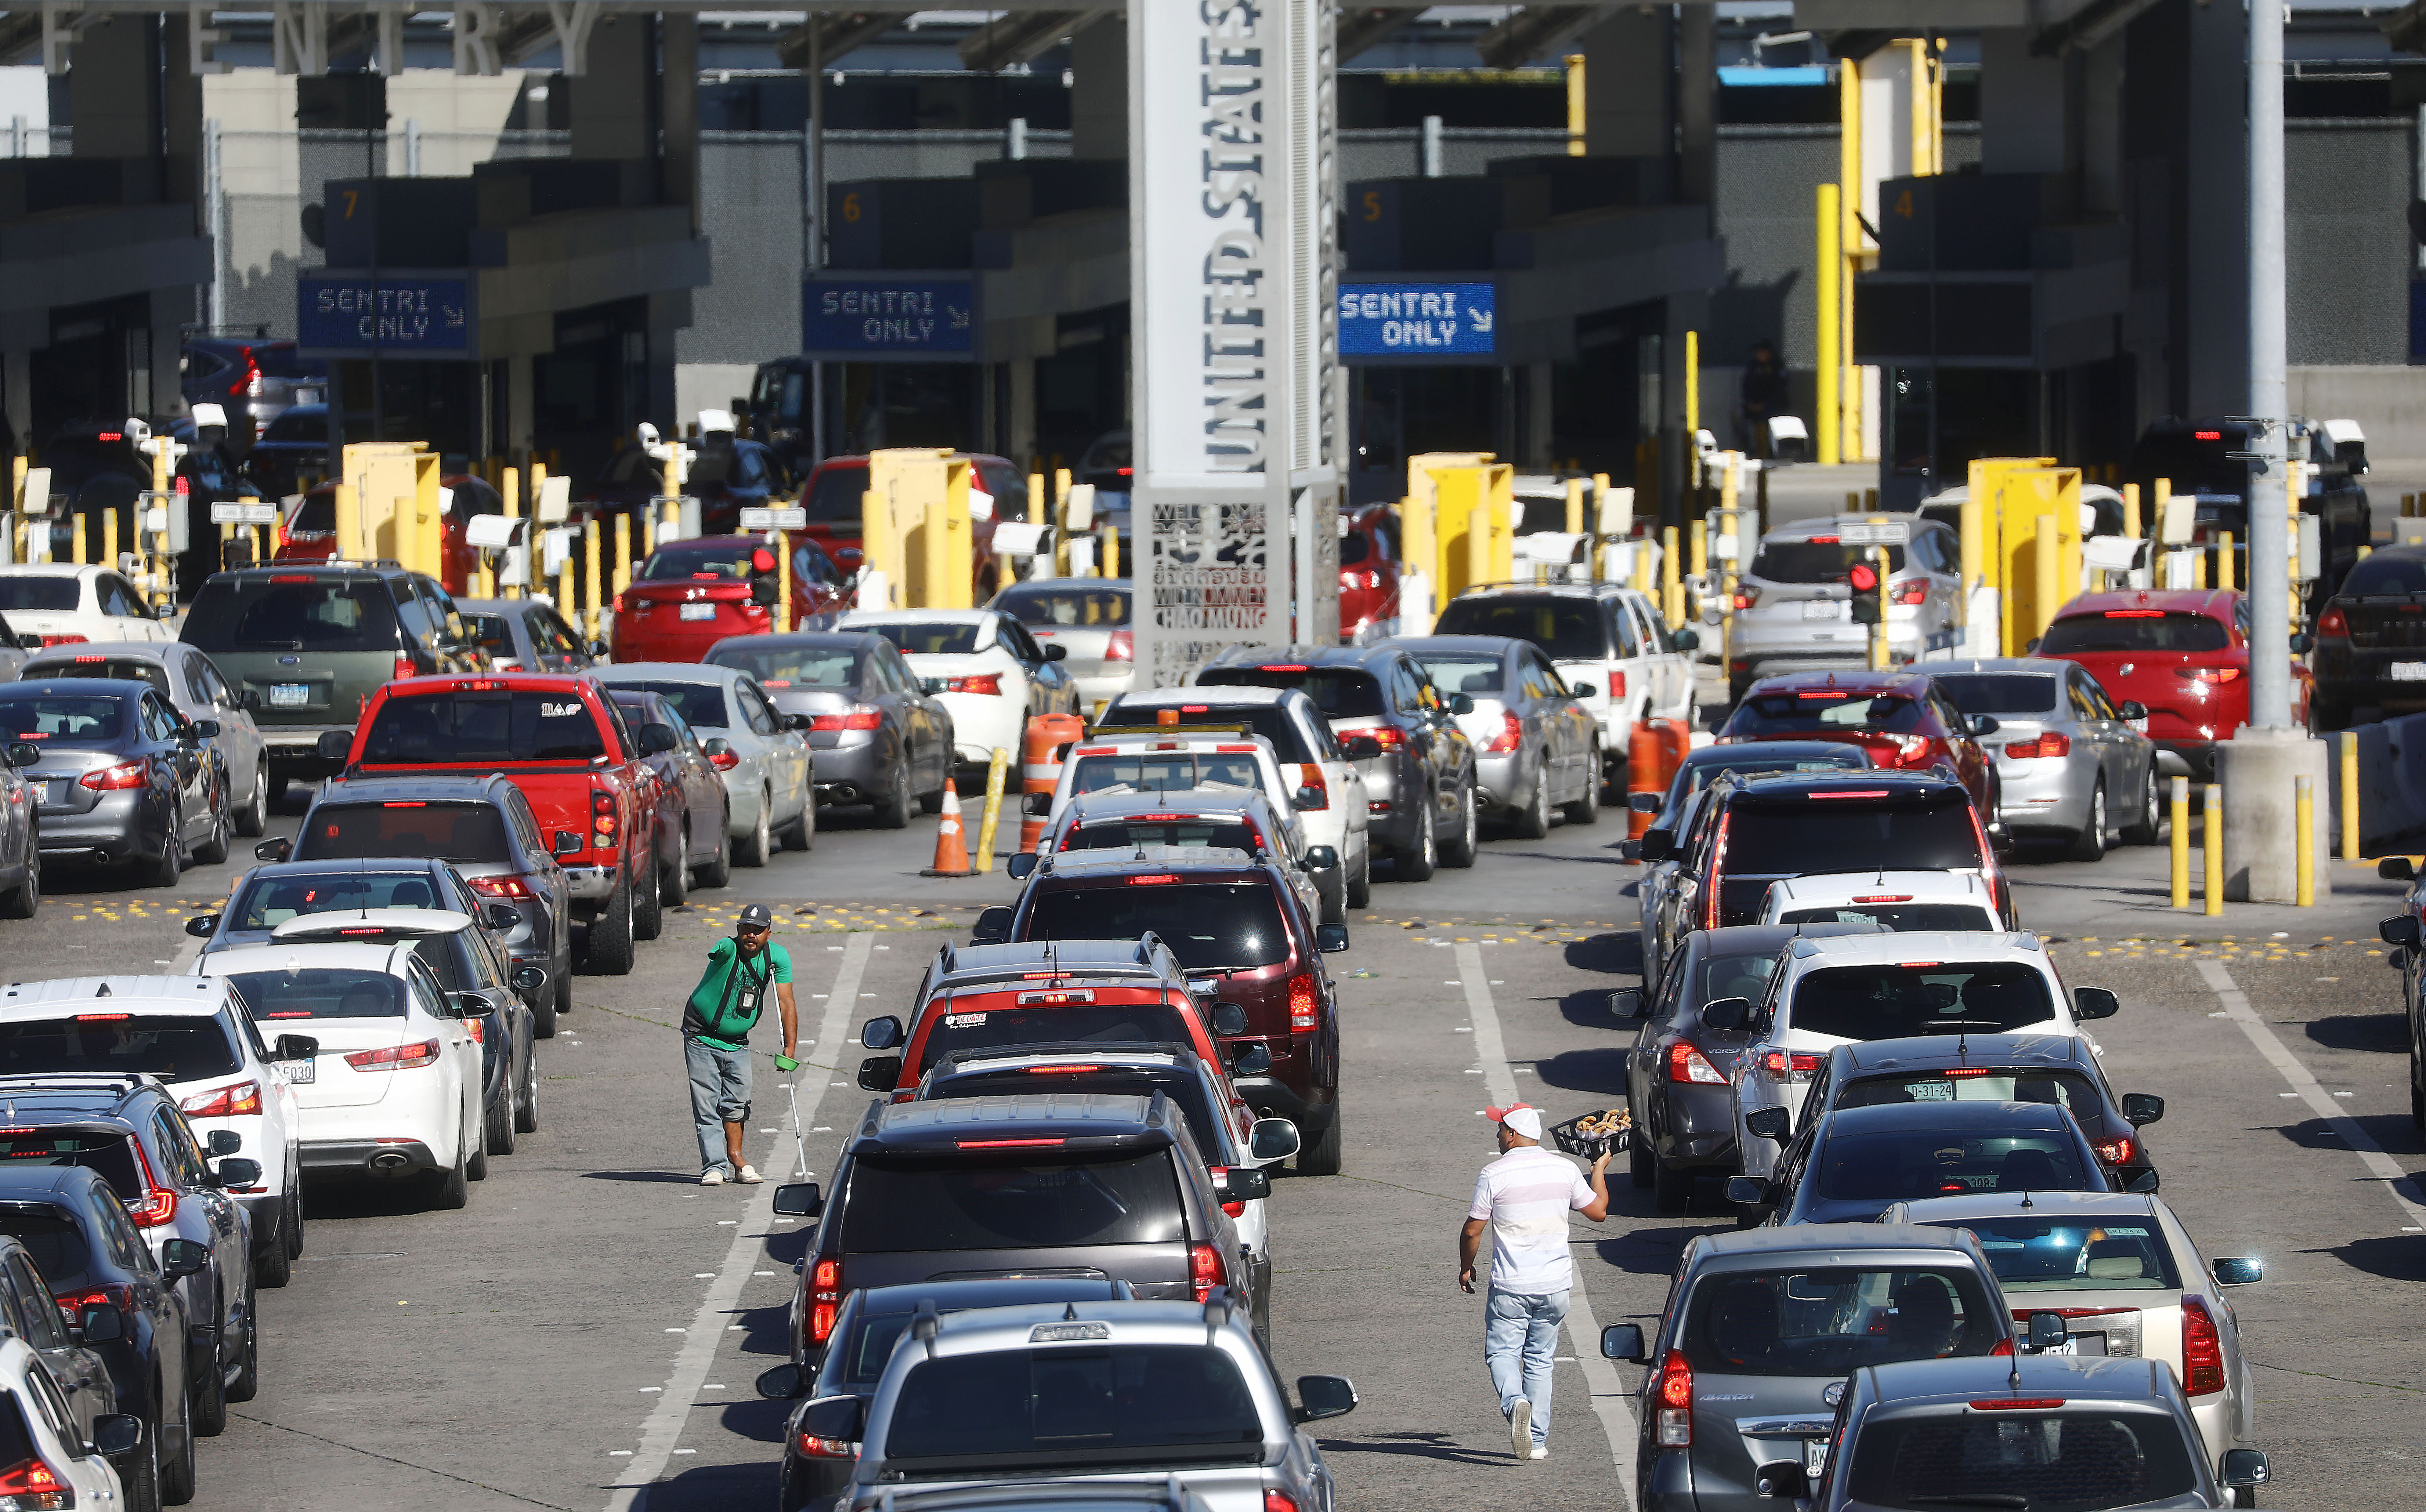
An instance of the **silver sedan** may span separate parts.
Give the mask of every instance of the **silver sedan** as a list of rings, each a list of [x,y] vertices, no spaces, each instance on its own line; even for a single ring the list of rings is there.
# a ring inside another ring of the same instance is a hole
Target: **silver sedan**
[[[1998,817],[2016,839],[2062,840],[2073,861],[2096,861],[2103,855],[2112,832],[2126,844],[2154,844],[2159,833],[2158,749],[2143,732],[2147,711],[2137,702],[2113,703],[2090,673],[2077,664],[2048,657],[1972,659],[1928,663],[1925,668],[1965,716],[1994,716],[1997,732],[1982,743],[1995,762],[1998,782]]]
[[[765,866],[780,837],[804,850],[815,830],[814,777],[804,718],[779,713],[768,694],[746,669],[724,666],[681,663],[636,663],[596,667],[590,673],[609,687],[643,688],[668,699],[694,730],[722,777],[729,799],[728,832],[733,837],[732,859],[744,866]]]
[[[269,793],[264,758],[265,744],[252,712],[258,705],[258,694],[237,692],[205,653],[184,641],[73,643],[32,653],[15,674],[18,678],[107,678],[145,682],[165,697],[188,721],[215,720],[219,732],[202,743],[218,764],[229,813],[237,834],[253,838],[265,833]]]
[[[1476,787],[1488,817],[1507,823],[1519,838],[1537,839],[1546,832],[1551,809],[1561,808],[1571,825],[1597,822],[1601,762],[1600,725],[1582,700],[1595,696],[1597,687],[1588,683],[1568,684],[1532,642],[1488,635],[1392,638],[1383,643],[1414,656],[1443,696],[1464,694],[1472,700],[1472,710],[1455,717],[1476,749]]]
[[[1089,716],[1097,703],[1111,700],[1131,690],[1134,668],[1131,618],[1131,585],[1129,579],[1052,578],[1018,582],[1002,588],[986,606],[1017,619],[1041,644],[1065,648],[1064,669],[1077,682],[1080,714]]]

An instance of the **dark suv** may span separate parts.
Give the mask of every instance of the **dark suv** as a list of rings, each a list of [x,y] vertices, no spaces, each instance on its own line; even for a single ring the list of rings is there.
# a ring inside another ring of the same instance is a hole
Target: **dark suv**
[[[463,626],[452,600],[437,580],[389,562],[282,563],[214,574],[205,581],[188,611],[180,638],[206,652],[240,694],[259,699],[255,717],[264,738],[274,800],[289,780],[334,775],[345,764],[318,754],[319,736],[331,731],[351,732],[368,695],[391,679],[483,670],[486,655]]]
[[[1469,868],[1476,858],[1477,816],[1475,748],[1453,716],[1473,710],[1467,694],[1441,695],[1421,665],[1400,648],[1369,646],[1231,647],[1216,657],[1195,679],[1199,685],[1252,685],[1301,688],[1313,699],[1337,736],[1367,735],[1378,744],[1380,752],[1355,762],[1366,780],[1371,843],[1392,858],[1396,881],[1428,880],[1437,864]]]
[[[1245,1012],[1247,1029],[1223,1040],[1269,1052],[1270,1069],[1234,1077],[1238,1090],[1261,1115],[1284,1117],[1298,1124],[1305,1141],[1296,1163],[1300,1174],[1331,1175],[1340,1170],[1343,1135],[1337,1102],[1340,1044],[1334,986],[1318,957],[1349,946],[1345,925],[1318,925],[1271,859],[1226,849],[1141,846],[1132,852],[1068,852],[1054,856],[1033,877],[1014,909],[1011,939],[1016,941],[1137,937],[1151,932],[1167,943],[1191,979]]]
[[[1158,1092],[1152,1097],[1066,1093],[872,1105],[834,1166],[829,1201],[814,1182],[782,1186],[773,1195],[776,1214],[822,1218],[804,1260],[792,1311],[797,1359],[819,1357],[846,1293],[865,1288],[1042,1275],[1127,1280],[1141,1300],[1200,1301],[1217,1287],[1245,1288],[1243,1247],[1179,1105]],[[1267,1196],[1270,1179],[1259,1169],[1232,1169],[1228,1197]]]

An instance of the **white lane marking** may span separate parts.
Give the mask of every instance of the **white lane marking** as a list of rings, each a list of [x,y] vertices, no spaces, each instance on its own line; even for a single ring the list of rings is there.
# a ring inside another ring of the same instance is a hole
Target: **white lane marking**
[[[1639,1437],[1636,1423],[1613,1366],[1598,1353],[1599,1328],[1587,1295],[1582,1263],[1576,1266],[1566,1323],[1570,1343],[1592,1393],[1593,1407],[1605,1428],[1624,1507],[1635,1506],[1631,1456]],[[1517,1090],[1507,1058],[1499,1020],[1477,945],[1462,944],[1455,947],[1464,991],[1474,1025],[1476,1050],[1490,1096],[1501,1106],[1517,1101]]]
[[[2426,1209],[2402,1191],[2408,1175],[2354,1119],[2339,1109],[2311,1073],[2256,1013],[2222,965],[2209,959],[2195,962],[2201,974],[2260,1055],[2272,1065],[2294,1090],[2282,1096],[2300,1098],[2341,1137],[2411,1219],[2426,1228]]]
[[[780,1134],[771,1144],[761,1168],[774,1174],[752,1193],[745,1222],[739,1223],[727,1254],[687,1331],[658,1406],[642,1424],[635,1461],[611,1488],[606,1512],[642,1512],[649,1488],[676,1449],[695,1397],[713,1364],[721,1333],[743,1326],[716,1327],[715,1318],[732,1314],[762,1252],[759,1235],[768,1227],[775,1186],[796,1173]],[[871,935],[857,931],[849,937],[818,1039],[823,1043],[838,1043],[869,957]],[[814,1117],[825,1093],[827,1067],[805,1065],[806,1080],[795,1084],[799,1117],[803,1122]]]

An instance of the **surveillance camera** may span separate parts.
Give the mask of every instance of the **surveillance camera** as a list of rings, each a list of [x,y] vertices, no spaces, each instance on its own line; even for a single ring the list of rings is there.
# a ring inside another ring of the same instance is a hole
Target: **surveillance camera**
[[[653,448],[660,443],[659,432],[652,423],[644,421],[637,425],[636,431],[639,441],[644,448]]]
[[[152,432],[148,423],[139,417],[129,417],[125,422],[122,428],[126,440],[130,444],[139,447],[151,440]]]

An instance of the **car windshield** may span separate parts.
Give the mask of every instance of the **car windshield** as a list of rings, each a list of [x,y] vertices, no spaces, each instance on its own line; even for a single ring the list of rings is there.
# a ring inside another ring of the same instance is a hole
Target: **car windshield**
[[[1160,1000],[1158,995],[1152,1001],[1124,1003],[1100,1002],[1043,1006],[985,1008],[946,1013],[932,1020],[915,1070],[922,1075],[942,1058],[976,1051],[1043,1043],[1092,1041],[1123,1044],[1196,1043],[1196,1037],[1186,1011]],[[1098,999],[1110,994],[1098,990]]]
[[[1262,1456],[1264,1437],[1260,1415],[1237,1366],[1221,1348],[1205,1343],[1158,1343],[993,1350],[924,1360],[912,1367],[896,1396],[881,1452],[886,1464],[939,1459],[960,1467],[994,1462],[1018,1467],[1187,1463],[1201,1460],[1248,1460]]]
[[[2057,679],[2051,675],[2030,673],[1938,673],[1933,679],[1961,711],[1968,715],[2040,715],[2055,709],[2061,700]]]
[[[2391,596],[2412,596],[2426,592],[2426,557],[2381,550],[2353,566],[2338,590],[2340,597]]]
[[[0,734],[12,741],[105,742],[116,739],[121,732],[128,700],[111,696],[51,696],[33,694],[0,695]]]
[[[678,548],[665,548],[652,554],[643,564],[639,576],[643,581],[746,581],[754,573],[773,572],[778,563],[774,554],[753,537],[713,537],[697,543],[687,542]]]
[[[2068,1222],[2022,1217],[1968,1217],[1959,1223],[1977,1236],[2004,1291],[2178,1291],[2181,1284],[2169,1249],[2153,1219],[2124,1217]]]
[[[1503,692],[1503,662],[1498,656],[1437,654],[1425,654],[1416,658],[1436,688],[1445,694],[1464,693],[1495,695]]]
[[[1788,1021],[1793,1029],[1858,1042],[1945,1033],[2003,1033],[2055,1021],[2056,1012],[2045,975],[2031,963],[2010,961],[1966,962],[1961,961],[1849,965],[1813,970],[1795,981]]]
[[[91,1250],[78,1224],[62,1214],[0,1206],[0,1232],[24,1245],[44,1281],[59,1294],[87,1289]],[[5,1434],[0,1434],[0,1452],[5,1452]],[[0,1192],[0,1202],[11,1194]]]
[[[298,968],[232,973],[232,978],[255,1021],[303,1019],[367,1019],[406,1017],[402,980],[384,972],[348,968]]]
[[[1727,747],[1711,759],[1688,763],[1680,770],[1666,803],[1671,807],[1700,792],[1722,776],[1729,774],[1747,775],[1771,772],[1819,772],[1868,767],[1868,754],[1860,747],[1846,744],[1825,754],[1806,753],[1791,757],[1762,756],[1756,747]]]
[[[1440,610],[1433,626],[1433,634],[1502,636],[1529,641],[1554,659],[1601,661],[1609,652],[1607,629],[1595,601],[1582,597],[1496,595],[1453,600]]]
[[[990,605],[1028,624],[1048,628],[1121,627],[1130,623],[1131,594],[1126,590],[1108,588],[1014,587],[1006,590]]]
[[[1116,791],[1182,792],[1193,789],[1221,787],[1262,791],[1262,776],[1255,754],[1252,750],[1238,753],[1126,753],[1076,757],[1071,791],[1078,795]]]
[[[1899,696],[1873,697],[1852,689],[1830,689],[1753,695],[1742,703],[1722,731],[1723,735],[1765,737],[1866,731],[1902,734],[1916,732],[1921,721],[1921,705],[1914,700]]]
[[[845,526],[842,534],[857,538],[864,521],[864,498],[869,488],[869,470],[864,465],[842,467],[826,466],[817,470],[803,498],[807,519],[816,522],[839,522]]]
[[[2029,1508],[2032,1512],[2077,1512],[2146,1505],[2206,1505],[2191,1450],[2172,1413],[2102,1410],[2083,1402],[2062,1410],[1936,1412],[1926,1415],[1873,1417],[1863,1425],[1853,1445],[1847,1489],[1858,1505],[1905,1512],[1937,1512],[1967,1506]]]
[[[1243,726],[1249,734],[1263,736],[1272,744],[1277,761],[1287,763],[1310,763],[1320,759],[1318,753],[1308,749],[1293,717],[1277,703],[1232,705],[1179,704],[1179,718],[1182,725]],[[1133,702],[1124,696],[1107,708],[1097,725],[1103,729],[1152,728],[1157,723],[1157,710],[1171,705]]]
[[[686,722],[696,729],[722,730],[728,727],[726,693],[721,684],[661,681],[654,681],[641,684],[617,684],[618,690],[638,688],[656,694],[671,705]]]
[[[1976,1123],[1939,1130],[1906,1125],[1888,1130],[1829,1131],[1811,1163],[1820,1197],[1830,1200],[1889,1202],[1988,1192],[2104,1191],[2108,1183],[2093,1164],[2084,1162],[2066,1132],[2006,1129],[1983,1134],[1991,1125]]]
[[[807,645],[752,647],[729,641],[713,649],[705,659],[707,665],[731,667],[744,671],[768,688],[851,688],[857,686],[857,668],[862,653],[858,645]]]
[[[1728,827],[1723,870],[1728,876],[1802,876],[1819,865],[1832,872],[1872,870],[1967,870],[1984,865],[1979,834],[1966,799],[1956,790],[1917,801],[1904,798],[1795,800],[1792,807],[1736,801],[1724,817]]]
[[[1118,1095],[1149,1098],[1160,1091],[1182,1109],[1200,1152],[1213,1164],[1220,1164],[1227,1146],[1201,1078],[1184,1066],[1166,1070],[1102,1067],[1068,1073],[1068,1082],[1025,1066],[967,1073],[941,1082],[923,1095],[937,1100],[1025,1094],[1068,1088],[1091,1095]]]
[[[0,1076],[146,1072],[171,1083],[230,1075],[241,1069],[242,1061],[225,1028],[214,1015],[152,1015],[102,1011],[52,1020],[26,1020],[0,1024]]]
[[[979,627],[973,623],[931,622],[899,622],[872,624],[849,627],[872,633],[891,641],[905,654],[973,654],[980,650],[978,639]]]
[[[1025,925],[1025,940],[1135,939],[1151,930],[1171,947],[1185,968],[1265,967],[1288,960],[1291,941],[1271,884],[1261,879],[1243,883],[1156,883],[1152,875],[1120,879],[1112,885],[1056,888],[1038,893]]]
[[[1242,820],[1194,819],[1172,820],[1139,818],[1089,823],[1065,834],[1060,844],[1061,850],[1126,849],[1140,845],[1166,845],[1189,848],[1227,848],[1252,852],[1261,845],[1253,825]]]
[[[427,872],[370,874],[260,877],[249,882],[230,914],[229,927],[238,929],[268,929],[297,915],[341,909],[433,909],[450,905],[455,899],[443,902]]]
[[[0,1134],[0,1166],[78,1166],[94,1170],[108,1181],[114,1192],[122,1199],[140,1199],[147,1187],[127,1134],[110,1132],[30,1130]]]
[[[1861,903],[1813,908],[1790,909],[1781,912],[1775,923],[1794,925],[1823,923],[1869,924],[1896,932],[1996,930],[2003,927],[1991,909],[1980,904]]]
[[[197,594],[181,631],[181,639],[208,652],[271,651],[327,652],[393,650],[402,643],[387,587],[376,581],[332,579],[299,573],[275,574],[267,578],[212,577]]]
[[[1855,562],[1870,563],[1874,545],[1844,542],[1838,538],[1822,536],[1803,539],[1773,539],[1761,541],[1747,575],[1773,583],[1827,584],[1844,581]],[[1890,576],[1902,571],[1905,564],[1904,546],[1885,545]]]
[[[1177,1243],[1186,1237],[1185,1212],[1176,1166],[1167,1147],[1146,1150],[1076,1150],[1045,1156],[1030,1150],[1005,1159],[960,1150],[945,1155],[861,1155],[852,1162],[842,1216],[840,1247],[848,1253],[1059,1247]]]
[[[2095,652],[2208,652],[2228,649],[2228,635],[2224,622],[2200,615],[2132,610],[2111,610],[2096,615],[2075,615],[2054,620],[2038,647],[2039,653],[2051,656]]]
[[[392,698],[383,702],[364,742],[362,759],[364,764],[474,765],[490,763],[588,761],[607,754],[597,719],[581,700],[567,691],[501,690],[447,692]]]
[[[1327,718],[1374,717],[1387,713],[1379,678],[1362,670],[1324,667],[1305,668],[1257,666],[1223,666],[1205,668],[1197,678],[1198,685],[1245,685],[1302,688]]]
[[[75,576],[41,574],[0,574],[0,611],[73,612],[79,607],[80,583]]]
[[[1964,1267],[1873,1269],[1835,1267],[1708,1274],[1695,1285],[1676,1343],[1693,1369],[1717,1375],[1830,1376],[1869,1366],[1923,1359],[1987,1355],[2008,1333],[1999,1322],[1998,1300],[1977,1272]]]
[[[378,857],[424,857],[461,863],[501,862],[515,860],[502,813],[487,803],[392,801],[320,806],[313,811],[299,835],[291,860],[309,861]]]
[[[2062,1106],[2085,1124],[2103,1116],[2103,1101],[2087,1077],[2075,1071],[2030,1068],[2020,1069],[1987,1066],[1918,1070],[1851,1080],[1836,1094],[1833,1106],[1846,1108],[1932,1102],[2025,1102]]]

